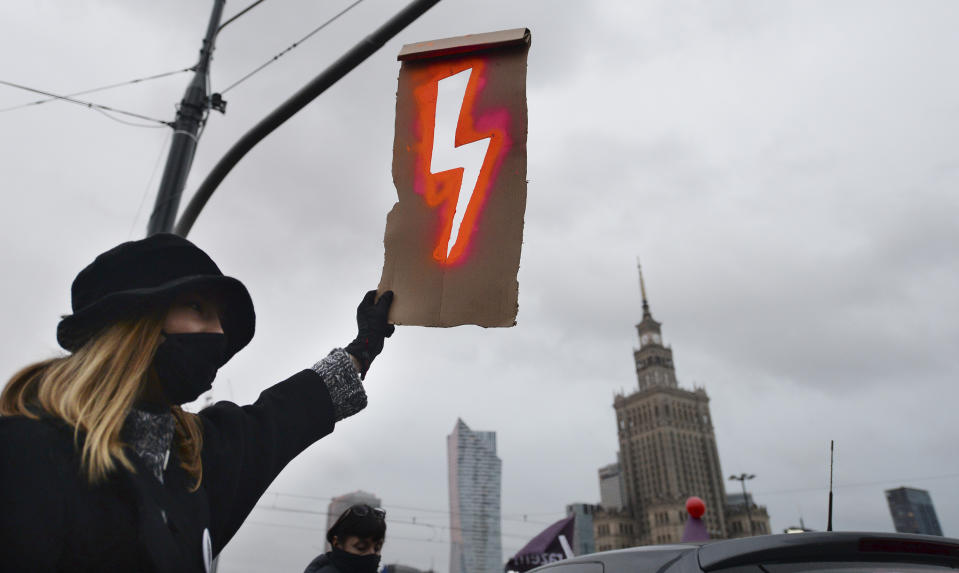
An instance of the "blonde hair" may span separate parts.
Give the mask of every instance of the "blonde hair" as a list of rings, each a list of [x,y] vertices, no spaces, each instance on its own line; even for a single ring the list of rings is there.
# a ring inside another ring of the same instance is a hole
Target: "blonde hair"
[[[98,483],[117,470],[117,463],[132,472],[136,471],[124,451],[120,433],[131,407],[155,375],[151,368],[156,348],[160,342],[163,314],[155,313],[136,319],[119,321],[107,327],[71,355],[42,361],[25,367],[14,375],[0,394],[0,416],[19,415],[39,420],[42,411],[61,419],[73,427],[75,444],[79,445],[82,433],[81,465],[90,484]],[[202,478],[200,423],[195,415],[185,412],[178,406],[170,406],[175,419],[175,439],[181,464],[194,480],[191,492],[198,488]]]

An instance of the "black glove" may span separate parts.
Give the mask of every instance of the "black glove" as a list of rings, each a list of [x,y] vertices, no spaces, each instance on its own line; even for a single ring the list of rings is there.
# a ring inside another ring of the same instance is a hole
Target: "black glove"
[[[345,347],[345,351],[357,359],[361,367],[361,378],[364,378],[374,358],[382,351],[384,344],[384,339],[390,337],[395,330],[394,325],[388,323],[388,314],[393,298],[393,291],[386,291],[380,296],[379,300],[375,302],[377,290],[368,291],[357,308],[358,335],[350,344]]]

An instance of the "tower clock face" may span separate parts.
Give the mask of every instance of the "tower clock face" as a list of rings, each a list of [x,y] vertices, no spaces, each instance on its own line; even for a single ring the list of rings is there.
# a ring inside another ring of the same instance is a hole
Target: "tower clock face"
[[[660,335],[653,333],[644,333],[640,339],[642,346],[650,343],[660,344]]]

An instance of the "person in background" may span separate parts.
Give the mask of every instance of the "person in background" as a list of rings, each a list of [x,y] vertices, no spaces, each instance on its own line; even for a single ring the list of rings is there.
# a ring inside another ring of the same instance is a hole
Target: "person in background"
[[[319,555],[307,566],[304,573],[375,573],[378,567],[386,533],[385,510],[364,504],[350,506],[340,516],[327,533],[326,537],[332,548],[329,552]]]
[[[193,414],[180,408],[211,388],[216,372],[254,337],[255,315],[249,293],[240,281],[224,275],[210,257],[191,242],[173,234],[157,234],[142,240],[126,242],[102,254],[79,273],[72,285],[72,314],[61,319],[56,340],[69,354],[31,364],[14,375],[0,394],[0,570],[22,572],[209,572],[212,560],[230,540],[278,473],[305,448],[332,432],[336,423],[364,409],[368,401],[361,380],[395,328],[386,321],[393,293],[368,292],[357,309],[358,335],[351,343],[262,392],[254,404],[242,407],[222,401]]]

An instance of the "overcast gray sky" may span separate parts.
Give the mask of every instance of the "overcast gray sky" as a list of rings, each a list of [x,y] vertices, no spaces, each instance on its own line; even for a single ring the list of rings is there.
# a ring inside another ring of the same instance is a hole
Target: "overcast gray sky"
[[[378,494],[389,512],[390,532],[383,561],[448,571],[446,439],[458,416],[474,429],[496,431],[503,468],[504,560],[573,502],[598,502],[597,468],[616,459],[613,393],[636,388],[631,355],[641,314],[635,260],[642,258],[652,310],[672,346],[681,386],[707,388],[724,473],[756,473],[749,487],[779,530],[802,519],[813,529],[825,528],[829,439],[836,440],[836,529],[892,531],[883,489],[905,485],[929,489],[946,535],[959,536],[959,465],[955,454],[959,317],[959,74],[959,4],[954,2],[580,1],[445,0],[256,148],[226,179],[190,234],[226,271],[246,282],[258,310],[257,336],[220,374],[214,397],[248,404],[263,389],[353,338],[355,303],[380,280],[385,217],[396,198],[390,174],[399,47],[404,43],[518,27],[533,31],[528,73],[529,187],[516,328],[399,328],[367,378],[370,406],[290,464],[222,556],[220,572],[299,571],[321,550],[327,498],[360,488]],[[129,127],[76,105],[53,103],[0,113],[2,283],[0,287],[0,369],[5,379],[24,363],[56,354],[55,323],[69,308],[69,283],[94,255],[121,241],[143,236],[170,130]],[[0,3],[1,79],[63,94],[186,67],[195,62],[211,3],[194,1],[45,0]],[[213,114],[201,140],[187,194],[246,130],[404,4],[393,0],[368,0],[269,68],[225,94],[227,115]],[[212,88],[220,91],[346,6],[347,2],[268,0],[222,32],[213,65]],[[189,77],[181,75],[87,96],[92,101],[169,120]],[[28,93],[0,86],[0,109],[37,99]],[[230,1],[227,16],[248,4]]]

